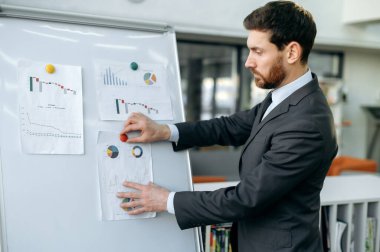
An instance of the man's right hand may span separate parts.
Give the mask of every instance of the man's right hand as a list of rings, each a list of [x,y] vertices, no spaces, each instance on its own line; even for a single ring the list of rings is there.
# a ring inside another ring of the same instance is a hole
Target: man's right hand
[[[170,130],[168,126],[163,124],[158,124],[146,116],[140,113],[132,113],[125,123],[124,128],[121,132],[121,134],[125,134],[132,131],[141,131],[140,136],[128,139],[127,143],[134,143],[141,142],[141,143],[161,141],[169,139],[170,135]]]

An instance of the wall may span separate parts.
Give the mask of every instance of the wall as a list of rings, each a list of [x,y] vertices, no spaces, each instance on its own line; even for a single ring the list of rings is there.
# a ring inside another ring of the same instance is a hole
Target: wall
[[[350,0],[345,0],[344,2],[343,15],[343,19],[345,23],[361,22],[378,21],[380,20],[380,12],[379,14],[380,2],[377,0],[368,0],[364,1]]]
[[[367,129],[369,125],[367,116],[362,109],[360,105],[376,104],[380,105],[380,52],[372,52],[354,51],[346,51],[345,56],[344,79],[348,92],[347,102],[344,107],[344,119],[352,121],[352,126],[343,128],[343,135],[342,154],[346,155],[350,155],[358,157],[365,157],[368,143],[368,134]],[[377,159],[380,165],[380,159],[379,152],[375,151]],[[377,145],[380,145],[380,135],[379,137]]]
[[[242,19],[254,9],[268,2],[264,0],[246,0],[232,1],[209,0],[205,1],[183,0],[179,1],[165,0],[110,0],[106,1],[98,0],[85,0],[81,1],[73,0],[60,1],[56,0],[0,0],[0,3],[25,6],[36,8],[44,8],[62,11],[81,12],[92,14],[155,21],[163,21],[175,27],[177,31],[233,36],[245,36],[245,32],[242,26]],[[317,23],[318,29],[317,43],[322,44],[348,45],[353,46],[368,47],[380,49],[380,24],[354,25],[343,25],[343,18],[344,0],[331,0],[326,2],[307,0],[296,1],[312,12]]]
[[[316,40],[316,44],[334,45],[365,48],[380,49],[380,23],[354,24],[347,25],[343,23],[344,13],[343,14],[344,2],[348,0],[331,0],[326,2],[307,0],[297,1],[312,13],[317,25],[318,32]]]

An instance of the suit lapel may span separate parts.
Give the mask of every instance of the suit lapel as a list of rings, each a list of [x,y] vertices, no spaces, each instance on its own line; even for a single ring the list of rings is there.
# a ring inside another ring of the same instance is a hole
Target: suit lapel
[[[278,105],[259,123],[260,118],[256,117],[253,125],[251,134],[245,144],[243,148],[242,153],[243,154],[247,147],[251,142],[257,134],[265,125],[265,124],[279,116],[283,114],[288,112],[291,105],[296,105],[306,96],[317,89],[319,89],[319,85],[318,80],[315,74],[312,74],[313,78],[311,82],[310,82],[304,86],[297,90]],[[262,114],[262,106],[258,115]]]
[[[257,118],[256,118],[253,126],[252,131],[250,136],[246,142],[243,148],[242,153],[243,154],[246,148],[265,124],[270,121],[284,113],[288,112],[289,108],[289,104],[288,102],[284,103],[286,101],[285,100],[275,108],[260,122],[258,121],[261,119]]]
[[[263,113],[263,108],[262,103],[261,105],[258,112],[256,117],[255,118],[252,128],[253,130],[260,122],[260,118],[262,117]]]

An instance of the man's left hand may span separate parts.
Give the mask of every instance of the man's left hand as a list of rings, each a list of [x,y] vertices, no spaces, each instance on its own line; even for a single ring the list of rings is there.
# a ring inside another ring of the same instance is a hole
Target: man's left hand
[[[162,212],[167,210],[167,200],[170,192],[166,189],[150,182],[148,185],[144,185],[136,183],[126,181],[122,184],[126,187],[138,190],[134,192],[120,192],[116,195],[120,198],[130,198],[129,202],[124,202],[120,205],[123,209],[127,211],[129,215],[136,215],[141,214],[147,212]]]

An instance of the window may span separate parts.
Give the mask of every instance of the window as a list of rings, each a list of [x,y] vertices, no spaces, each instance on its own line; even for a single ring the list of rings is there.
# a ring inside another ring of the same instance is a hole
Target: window
[[[308,62],[311,70],[319,76],[317,77],[326,78],[332,78],[341,79],[343,75],[342,70],[343,72],[343,53],[339,52],[330,52],[318,50],[314,50],[310,53]]]
[[[245,45],[241,44],[225,44],[206,42],[178,40],[178,48],[179,60],[181,75],[181,82],[184,100],[186,120],[193,121],[208,119],[225,115],[229,115],[237,111],[248,109],[262,101],[269,91],[257,88],[250,72],[245,69],[244,64],[249,52]],[[343,53],[339,52],[331,52],[319,50],[313,50],[309,56],[309,65],[312,71],[317,74],[320,80],[329,78],[342,79],[343,59]]]
[[[245,87],[244,81],[240,77],[244,68],[244,62],[245,58],[240,57],[242,50],[242,46],[238,45],[224,45],[208,43],[199,43],[179,41],[178,46],[179,58],[181,74],[182,89],[187,120],[192,121],[203,119],[208,119],[224,115],[230,115],[241,108],[242,102],[249,103],[251,99],[245,95],[243,100],[240,94],[242,89],[246,92],[250,93],[250,88]],[[248,85],[250,85],[251,77],[248,71]]]

